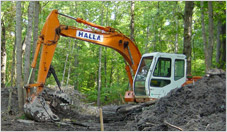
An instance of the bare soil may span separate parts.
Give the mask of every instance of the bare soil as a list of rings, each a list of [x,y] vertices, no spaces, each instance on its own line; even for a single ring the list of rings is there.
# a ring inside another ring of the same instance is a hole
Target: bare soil
[[[188,131],[226,131],[226,74],[218,75],[205,76],[193,85],[189,85],[172,90],[168,95],[158,100],[158,101],[155,105],[151,105],[147,107],[141,107],[125,113],[117,113],[116,111],[119,106],[113,105],[103,106],[104,130],[109,131],[177,131],[181,129]],[[59,122],[36,122],[26,119],[24,123],[18,119],[22,117],[18,112],[17,95],[15,87],[12,97],[12,110],[9,115],[6,113],[8,102],[8,96],[9,94],[8,89],[1,89],[1,130],[4,131],[100,131],[99,112],[97,107],[81,102],[82,97],[77,91],[69,92],[74,102],[70,109],[56,112],[62,120]]]
[[[188,85],[181,88],[175,89],[171,91],[168,95],[162,98],[153,106],[148,107],[143,109],[141,113],[139,113],[135,116],[135,120],[126,125],[133,126],[130,130],[160,131],[176,131],[182,129],[188,131],[226,131],[226,74],[220,75],[212,75],[208,77],[204,76],[200,81],[195,82],[195,85]],[[174,127],[170,125],[176,126]]]
[[[60,118],[62,120],[58,122],[36,122],[32,120],[28,119],[22,114],[21,115],[18,111],[18,107],[17,96],[16,88],[12,88],[15,90],[12,94],[12,109],[9,114],[6,114],[8,102],[8,99],[9,93],[7,88],[1,90],[1,130],[4,131],[97,131],[101,130],[100,125],[99,111],[98,107],[87,104],[81,101],[84,97],[77,92],[79,91],[71,90],[66,91],[70,95],[73,100],[74,104],[69,107],[71,108],[66,110],[62,109],[59,111],[55,111]],[[117,116],[112,114],[111,113],[115,113],[116,106],[111,105],[109,106],[103,106],[103,110],[105,113],[105,110],[109,110],[112,112],[108,113],[111,115],[104,115],[104,127],[105,131],[114,131],[112,130],[118,131],[122,130],[122,128],[126,124],[123,120],[117,122],[113,120],[112,121],[110,116]]]

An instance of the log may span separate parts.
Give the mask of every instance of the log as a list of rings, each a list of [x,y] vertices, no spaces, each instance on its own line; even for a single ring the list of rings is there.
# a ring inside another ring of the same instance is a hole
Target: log
[[[144,107],[152,105],[156,103],[156,100],[151,100],[153,101],[144,102],[146,103],[134,104],[126,104],[119,106],[104,106],[102,110],[103,112],[103,119],[104,123],[107,123],[111,121],[119,121],[123,120],[131,113],[135,111],[143,108]]]
[[[130,104],[121,106],[116,110],[118,114],[119,113],[127,113],[137,109],[142,108],[146,106],[153,105],[158,101],[156,100],[152,100],[144,103],[134,105]]]
[[[123,116],[118,114],[117,112],[116,114],[116,108],[117,110],[118,106],[104,106],[102,110],[103,114],[103,119],[104,123],[107,123],[111,121],[118,121],[123,119]]]

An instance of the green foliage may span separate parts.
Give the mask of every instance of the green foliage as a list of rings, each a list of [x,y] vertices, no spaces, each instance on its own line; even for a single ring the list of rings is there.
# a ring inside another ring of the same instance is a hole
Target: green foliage
[[[27,118],[25,114],[23,114],[18,117],[16,118],[19,119],[26,120]]]
[[[121,97],[123,97],[126,90],[127,90],[128,85],[129,84],[125,83],[121,85],[117,84],[115,84],[111,86],[107,87],[102,87],[101,91],[101,95],[102,95],[100,99],[100,100],[102,103],[102,105],[111,104],[116,103],[114,104],[118,104],[122,103]],[[86,92],[87,98],[88,100],[92,102],[96,102],[97,100],[97,89],[93,89],[95,90],[91,90]]]

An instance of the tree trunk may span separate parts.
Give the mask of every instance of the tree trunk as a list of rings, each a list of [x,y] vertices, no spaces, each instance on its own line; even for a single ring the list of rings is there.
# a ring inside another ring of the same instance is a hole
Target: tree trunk
[[[174,51],[176,53],[178,53],[178,35],[179,37],[178,32],[178,19],[176,13],[177,11],[178,13],[178,3],[176,0],[175,8],[174,13],[175,11],[175,22],[176,26],[175,24],[176,28],[175,40],[175,44]]]
[[[221,35],[220,37],[221,33],[221,21],[219,18],[217,28],[217,40],[216,55],[216,68],[220,68],[220,62],[221,48],[221,39],[220,41]]]
[[[159,1],[158,1],[157,5],[157,9],[156,18],[158,19],[154,20],[155,24],[154,25],[153,23],[155,32],[153,46],[153,51],[156,52],[157,50],[157,45],[156,47],[157,43],[157,39],[159,36],[158,26],[159,24]]]
[[[104,70],[105,76],[104,81],[106,89],[107,87],[107,47],[105,47],[104,50]]]
[[[11,106],[12,98],[13,87],[9,87],[8,89],[9,93],[8,102],[7,113],[9,114],[11,110]]]
[[[69,52],[68,53],[67,51],[66,58],[64,66],[62,79],[61,84],[63,87],[64,81],[65,73],[68,61]],[[70,45],[69,45],[68,46],[68,51],[69,51],[70,47]],[[71,42],[70,40],[69,44],[71,43]],[[66,46],[67,46],[67,45],[66,44]],[[65,47],[65,49],[66,49],[66,48]]]
[[[71,70],[71,64],[69,60],[69,62],[68,75],[66,84],[67,86],[69,81]],[[70,54],[73,55],[74,45],[73,46]]]
[[[112,83],[113,79],[112,81],[113,75],[114,66],[115,62],[114,64],[115,60],[116,59],[114,59],[116,55],[116,52],[112,50],[112,54],[114,58],[112,58],[111,63],[112,67],[111,65],[110,74],[109,85],[111,88],[112,85]]]
[[[101,88],[101,60],[102,52],[102,48],[100,45],[99,50],[99,64],[98,77],[98,93],[97,104],[100,108],[100,94],[101,90],[100,92]]]
[[[77,73],[78,61],[77,57],[78,58],[79,47],[77,43],[77,40],[73,41],[75,42],[74,46],[76,50],[75,52],[74,59],[74,65],[75,69],[73,70],[74,74],[74,89],[77,89],[78,91],[78,77]],[[78,3],[76,0],[75,5],[75,10],[74,8],[75,12],[75,17],[77,14]]]
[[[213,35],[214,37],[213,29],[214,25],[213,24],[213,12],[212,1],[209,1],[208,4],[209,20],[209,34],[208,49],[208,60],[207,64],[208,68],[207,70],[211,69],[212,65],[213,50]]]
[[[12,59],[11,77],[11,85],[8,90],[9,92],[8,104],[7,113],[9,114],[11,110],[12,95],[13,90],[14,86],[14,82],[15,68],[15,57],[16,43],[16,38],[15,41],[13,48]]]
[[[221,60],[221,68],[226,69],[226,64],[225,66],[226,62],[226,23],[222,23],[222,27],[221,34],[222,39],[221,44],[222,42],[221,46],[223,47],[221,47],[222,51]],[[225,9],[225,13],[226,15],[226,11]]]
[[[134,31],[134,16],[135,12],[134,14],[135,2],[133,1],[131,1],[131,16],[130,29],[131,33],[130,31],[131,35],[130,33],[130,39],[134,42],[135,42]],[[130,70],[131,72],[132,70],[131,66],[130,68],[129,66]],[[132,87],[130,84],[131,88],[132,90]],[[126,63],[125,63],[126,65],[128,64]],[[125,61],[125,60],[124,59],[124,61]]]
[[[79,46],[77,45],[77,41],[75,41],[75,45],[76,51],[74,57],[74,64],[75,70],[74,71],[75,75],[74,73],[75,77],[74,80],[75,78],[74,85],[74,89],[78,89],[78,77],[77,73],[78,61],[77,56],[78,58]]]
[[[34,10],[33,12],[34,8],[34,1],[30,1],[32,2],[29,2],[28,13],[28,21],[27,30],[25,42],[26,47],[25,50],[25,55],[24,70],[24,82],[26,83],[28,81],[30,68],[30,60],[31,46],[32,30],[32,25]]]
[[[131,1],[131,19],[130,26],[131,32],[130,39],[134,42],[135,42],[134,31],[134,14],[135,2],[133,1]]]
[[[98,77],[98,93],[97,102],[97,106],[100,107],[101,105],[100,99],[101,89],[101,70],[102,64],[101,66],[102,62],[101,63],[102,55],[102,46],[100,46],[99,49],[99,62]],[[102,9],[101,14],[101,25],[103,25],[103,14],[104,14]]]
[[[15,77],[14,78],[15,74],[15,60],[16,62],[15,58],[16,44],[16,38],[15,41],[13,48],[12,58],[12,62],[11,75],[11,87],[12,87],[16,86],[14,85],[14,81]]]
[[[105,72],[104,83],[106,84],[104,84],[107,89],[107,47],[105,47],[104,50],[104,74]],[[107,3],[106,8],[107,6],[106,19],[106,26],[110,26],[108,24],[108,8],[109,10],[108,6],[109,8],[109,3]]]
[[[31,47],[32,31],[33,22],[34,6],[34,1],[30,1],[32,2],[29,2],[28,13],[28,18],[27,31],[25,39],[25,44],[26,48],[25,48],[24,69],[24,83],[29,84],[30,82],[29,73],[30,75],[30,63]],[[23,89],[24,95],[24,102],[25,104],[26,95],[26,91],[27,90]]]
[[[21,4],[20,0],[19,2],[18,0],[16,3],[16,61],[17,59],[16,64],[17,69],[16,72],[16,86],[18,90],[18,97],[19,111],[22,112],[23,112],[23,89],[22,72],[22,45],[21,41],[22,33],[22,27],[21,23],[22,19]]]
[[[202,1],[200,2],[201,6],[201,17],[202,31],[203,40],[204,50],[205,58],[206,72],[208,68],[207,61],[208,63],[208,56],[207,41],[206,32],[204,20],[204,1]]]
[[[69,54],[67,52],[66,57],[66,58],[64,66],[62,79],[61,84],[63,87],[65,74],[66,67],[68,60],[68,58]]]
[[[149,25],[148,23],[146,30],[146,37],[145,50],[144,48],[145,53],[147,53],[149,41]]]
[[[39,17],[39,10],[40,6],[39,1],[35,1],[35,5],[34,9],[35,7],[34,12],[34,21],[33,36],[33,47],[32,54],[32,58],[34,58],[35,48],[36,50],[36,45],[38,38],[38,31]],[[35,78],[35,74],[36,68],[34,68],[33,71],[31,78],[31,83],[34,83]]]
[[[184,44],[183,55],[184,53],[187,57],[187,74],[190,75],[191,73],[191,39],[192,35],[191,37],[192,31],[192,17],[193,11],[192,13],[194,6],[194,2],[192,1],[186,1],[185,4],[184,20]]]
[[[6,79],[5,80],[6,76],[6,63],[7,65],[6,61],[7,57],[6,50],[6,46],[5,48],[6,44],[6,28],[4,22],[3,18],[2,20],[1,18],[1,25],[2,29],[1,36],[1,88],[4,88],[5,87]]]

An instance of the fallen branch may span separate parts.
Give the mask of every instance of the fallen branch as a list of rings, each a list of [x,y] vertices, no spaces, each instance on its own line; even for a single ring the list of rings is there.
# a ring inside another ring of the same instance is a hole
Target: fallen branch
[[[183,129],[177,126],[171,124],[166,121],[164,121],[164,123],[179,130],[182,131],[183,131]]]
[[[119,113],[126,113],[132,111],[134,111],[136,109],[151,105],[154,105],[155,104],[157,100],[152,100],[144,103],[132,105],[123,105],[118,108],[117,108],[116,112]]]
[[[71,122],[71,124],[80,126],[85,127],[89,127],[89,126],[81,123]]]
[[[208,124],[205,129],[205,131],[207,131],[207,127],[208,128],[210,124]]]

